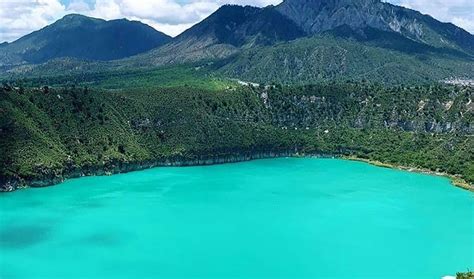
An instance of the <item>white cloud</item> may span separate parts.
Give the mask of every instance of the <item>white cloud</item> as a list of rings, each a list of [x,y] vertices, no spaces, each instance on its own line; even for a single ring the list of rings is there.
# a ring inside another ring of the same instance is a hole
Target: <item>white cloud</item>
[[[466,30],[471,32],[471,34],[474,33],[474,19],[472,18],[465,18],[459,17],[455,17],[450,21],[453,23],[458,26],[460,26],[464,28]]]
[[[428,14],[437,19],[443,22],[451,22],[463,28],[472,33],[474,33],[474,0],[395,0],[393,1],[389,1],[402,6],[419,11],[424,14]]]
[[[206,17],[223,4],[232,4],[262,6],[279,4],[282,0],[143,0],[71,0],[67,6],[63,4],[62,0],[0,0],[0,41],[11,41],[31,32],[39,29],[69,13],[79,13],[100,18],[108,19],[127,18],[133,20],[139,20],[161,31],[173,36],[178,34]],[[474,0],[415,0],[388,0],[390,2],[427,13],[440,20],[452,22],[474,33]]]
[[[89,5],[85,2],[81,0],[75,0],[71,1],[67,8],[68,10],[72,10],[78,12],[86,12],[91,9],[90,8]]]
[[[161,23],[150,20],[142,20],[142,22],[151,26],[157,30],[159,30],[171,36],[175,36],[179,34],[185,30],[188,29],[194,25],[194,23],[176,24],[171,24]],[[136,20],[140,20],[138,19],[133,19]]]
[[[0,7],[0,41],[10,40],[15,39],[30,32],[41,28],[61,17],[65,15],[65,6],[61,4],[58,0],[1,0]]]
[[[188,0],[186,4],[181,4],[174,0],[97,0],[94,8],[86,14],[102,18],[109,19],[124,17],[131,19],[137,19],[155,27],[162,27],[158,29],[171,35],[176,35],[203,19],[219,8],[222,4],[233,4],[261,6],[265,6],[281,2],[281,0],[248,0],[244,1],[228,0]]]

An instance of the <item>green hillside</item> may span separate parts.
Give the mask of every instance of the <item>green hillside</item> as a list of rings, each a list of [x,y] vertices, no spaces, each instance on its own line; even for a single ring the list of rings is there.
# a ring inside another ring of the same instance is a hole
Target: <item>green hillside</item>
[[[302,87],[289,87],[255,88],[245,87],[211,90],[187,87],[127,89],[111,91],[97,89],[69,88],[16,89],[6,86],[0,90],[0,150],[3,155],[0,162],[0,180],[3,186],[45,185],[83,174],[97,174],[135,169],[167,162],[181,162],[243,156],[264,153],[350,155],[390,163],[442,171],[459,175],[473,183],[474,155],[472,99],[474,89],[440,86],[408,87],[384,87],[370,84],[352,83],[320,84]]]
[[[155,68],[157,69],[149,69],[98,71],[86,71],[82,73],[74,74],[68,73],[64,74],[60,74],[55,71],[53,67],[49,68],[51,71],[43,69],[43,75],[39,75],[35,77],[27,77],[19,78],[15,76],[2,80],[7,83],[12,82],[18,86],[29,87],[40,87],[45,85],[58,87],[71,86],[78,86],[117,90],[146,88],[188,87],[213,90],[224,89],[231,86],[235,86],[236,82],[215,72],[212,65],[202,64],[194,65],[183,65]]]
[[[368,80],[391,84],[422,83],[437,81],[452,77],[473,78],[474,68],[474,58],[468,56],[458,55],[449,52],[420,45],[415,46],[402,41],[395,45],[397,38],[385,37],[385,43],[370,41],[363,43],[350,38],[346,39],[329,35],[325,35],[279,44],[275,46],[254,48],[246,50],[223,66],[220,70],[224,75],[259,82],[271,82],[291,84],[305,84],[328,80],[345,80],[349,79],[362,80]],[[410,54],[405,50],[410,48]]]
[[[127,59],[108,62],[88,62],[71,59],[58,59],[37,65],[25,65],[2,71],[0,69],[0,81],[16,81],[20,79],[44,80],[44,84],[58,83],[62,84],[108,82],[110,87],[124,87],[143,86],[129,80],[144,80],[146,87],[151,79],[156,81],[155,85],[159,85],[161,77],[170,81],[174,79],[174,85],[179,85],[182,78],[191,75],[201,78],[211,75],[225,79],[236,79],[267,84],[273,83],[288,84],[308,84],[325,81],[367,80],[391,85],[432,83],[451,78],[474,79],[474,57],[455,51],[430,47],[401,39],[397,36],[390,37],[379,32],[370,40],[362,41],[347,34],[342,35],[338,29],[338,35],[326,34],[268,46],[254,46],[224,59],[205,60],[182,57],[183,53],[173,52],[174,58],[166,58],[175,61],[180,59],[189,60],[193,63],[158,63],[159,67],[142,61],[153,61],[153,52]]]
[[[142,53],[165,44],[172,40],[169,36],[156,30],[149,26],[137,21],[131,21],[124,19],[108,21],[76,14],[70,14],[38,31],[31,33],[13,42],[0,46],[0,66],[43,63],[53,59],[67,57],[80,59],[105,61],[123,58]]]

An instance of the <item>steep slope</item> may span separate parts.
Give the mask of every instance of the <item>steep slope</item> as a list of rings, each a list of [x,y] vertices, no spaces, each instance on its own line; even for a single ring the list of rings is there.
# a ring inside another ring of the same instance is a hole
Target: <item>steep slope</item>
[[[147,53],[124,61],[124,65],[130,64],[134,66],[161,65],[221,60],[224,65],[221,72],[234,77],[263,82],[307,82],[337,78],[364,78],[387,82],[439,80],[453,76],[458,77],[472,78],[474,50],[474,36],[460,28],[448,23],[442,23],[428,16],[412,10],[375,0],[286,0],[279,5],[261,8],[226,5],[204,20],[174,39],[170,44]]]
[[[412,41],[407,42],[401,41],[398,45],[387,36],[385,43],[377,37],[363,42],[325,34],[268,47],[262,47],[245,50],[229,62],[219,69],[223,75],[260,83],[307,84],[320,81],[331,80],[368,80],[386,83],[386,84],[421,83],[444,80],[453,77],[468,79],[474,79],[474,62],[471,58],[454,53],[439,51],[434,48],[430,49],[425,46]]]
[[[16,76],[37,76],[45,73],[76,74],[118,71],[142,70],[170,64],[187,64],[210,65],[228,77],[263,83],[277,82],[282,83],[311,83],[315,81],[338,79],[364,79],[388,83],[432,82],[451,78],[474,79],[474,36],[454,25],[441,22],[415,11],[374,0],[285,0],[282,4],[265,8],[245,7],[234,5],[225,5],[207,18],[184,32],[165,45],[142,54],[109,62],[89,62],[59,59],[39,65],[23,65],[19,67],[0,69],[0,78],[7,79]],[[9,46],[0,46],[0,53]]]
[[[142,23],[123,19],[107,21],[74,14],[71,14],[44,28],[23,37],[14,42],[0,47],[0,65],[31,63],[41,63],[55,58],[68,57],[81,59],[98,60],[104,61],[122,58],[138,54],[160,46],[170,41],[171,37],[157,31],[151,27]]]
[[[233,161],[268,154],[339,154],[356,156],[389,163],[459,174],[470,183],[474,182],[474,139],[473,88],[434,86],[406,87],[399,86],[388,88],[362,83],[341,83],[337,84],[320,84],[302,87],[274,87],[260,88],[240,87],[224,90],[204,90],[191,87],[132,89],[111,92],[80,88],[16,89],[8,87],[0,89],[0,190],[11,190],[23,184],[41,186],[57,183],[68,177],[126,171],[173,163],[192,164]]]
[[[302,30],[292,21],[275,10],[272,6],[265,8],[259,8],[248,6],[228,5],[224,5],[206,19],[187,30],[175,38],[170,44],[130,60],[138,64],[145,64],[150,62],[155,65],[159,65],[171,63],[182,63],[191,62],[208,59],[220,59],[228,57],[239,52],[240,48],[251,48],[255,46],[266,45],[271,45],[279,42],[290,41],[304,36],[307,34]]]
[[[289,41],[304,36],[304,32],[290,20],[283,16],[275,10],[271,6],[263,9],[249,6],[225,5],[218,10],[206,19],[188,30],[176,38],[174,44],[193,40],[196,41],[205,41],[220,44],[227,44],[239,47],[250,47],[254,45],[270,45],[276,42],[283,41]]]
[[[158,66],[162,69],[171,65],[185,68],[197,73],[202,69],[223,78],[232,78],[266,84],[275,83],[282,84],[310,84],[315,82],[335,80],[368,80],[392,85],[434,82],[451,79],[474,80],[474,59],[459,52],[433,48],[398,36],[394,33],[385,34],[377,32],[362,41],[352,39],[350,33],[342,35],[342,31],[338,30],[339,35],[323,34],[268,46],[258,46],[244,49],[230,48],[226,49],[223,45],[213,45],[201,51],[197,51],[180,56],[178,52],[173,57],[171,47],[167,56],[157,56],[155,51],[123,60],[104,62],[88,62],[73,60],[52,60],[42,64],[18,66],[6,72],[0,73],[0,80],[29,79],[36,77],[46,78],[42,84],[73,83],[95,84],[103,77],[116,77],[127,76],[131,73],[145,77],[141,82],[147,83],[146,73]],[[217,54],[225,56],[227,50],[234,53],[225,59],[215,59],[209,58]],[[162,51],[170,45],[158,49]],[[120,81],[121,84],[128,81]]]
[[[364,34],[363,30],[368,27],[384,31],[394,32],[418,42],[441,48],[453,48],[461,50],[474,55],[474,36],[462,29],[450,23],[442,23],[427,15],[423,15],[419,12],[376,0],[286,0],[275,8],[280,12],[292,20],[306,32],[312,34],[318,34],[345,25]]]

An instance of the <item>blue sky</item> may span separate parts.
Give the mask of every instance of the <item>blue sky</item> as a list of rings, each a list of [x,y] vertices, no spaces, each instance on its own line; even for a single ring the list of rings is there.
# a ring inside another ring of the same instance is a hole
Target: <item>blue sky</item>
[[[282,0],[0,0],[0,42],[16,40],[20,37],[49,24],[70,13],[79,13],[95,17],[107,19],[126,18],[133,20],[139,20],[148,24],[161,31],[173,36],[178,34],[206,17],[224,4],[233,4],[262,6],[277,4]],[[432,16],[444,22],[452,22],[474,34],[474,0],[385,0],[391,3],[411,8]]]

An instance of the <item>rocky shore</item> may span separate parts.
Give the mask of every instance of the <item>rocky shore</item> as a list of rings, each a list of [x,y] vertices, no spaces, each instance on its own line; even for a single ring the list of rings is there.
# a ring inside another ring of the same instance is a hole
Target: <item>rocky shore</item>
[[[103,166],[90,166],[83,168],[79,168],[70,166],[59,172],[45,170],[39,178],[28,179],[18,177],[6,179],[0,179],[0,192],[11,192],[19,189],[31,187],[43,187],[52,186],[63,182],[68,179],[90,176],[100,176],[124,173],[148,169],[156,167],[174,167],[201,166],[241,162],[259,159],[264,159],[284,157],[307,157],[330,158],[340,158],[368,163],[377,166],[427,174],[448,177],[451,181],[453,185],[470,191],[474,191],[474,186],[461,178],[450,174],[425,169],[421,169],[385,163],[373,160],[350,156],[345,156],[338,154],[305,154],[287,151],[289,152],[271,152],[249,153],[210,157],[211,156],[202,156],[192,159],[187,159],[178,157],[161,160],[134,162],[115,161]]]
[[[474,185],[466,181],[458,176],[449,174],[444,172],[440,172],[427,169],[408,167],[394,164],[384,163],[379,161],[367,159],[351,156],[343,156],[342,158],[349,160],[358,161],[368,163],[376,166],[388,168],[401,170],[411,172],[421,173],[430,175],[441,176],[446,177],[450,179],[452,184],[457,187],[474,192]]]
[[[60,172],[56,172],[49,170],[44,170],[39,178],[33,178],[31,179],[18,177],[5,179],[0,179],[0,192],[10,192],[18,189],[32,187],[45,187],[55,185],[63,182],[68,179],[89,176],[99,176],[125,173],[158,167],[175,167],[198,166],[232,163],[247,161],[258,159],[285,157],[289,157],[304,156],[295,152],[261,152],[259,153],[247,153],[213,157],[207,156],[199,156],[193,159],[188,159],[179,157],[160,160],[133,162],[116,161],[110,162],[103,166],[91,166],[80,168],[69,166]],[[318,154],[313,154],[308,156],[327,157],[333,156]]]

